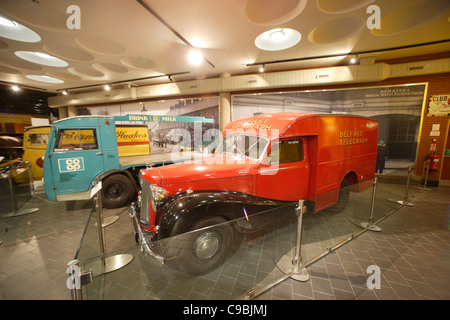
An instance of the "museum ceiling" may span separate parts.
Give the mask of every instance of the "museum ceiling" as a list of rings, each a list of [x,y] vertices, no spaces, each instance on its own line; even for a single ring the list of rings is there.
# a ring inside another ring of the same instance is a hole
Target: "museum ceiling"
[[[1,0],[0,7],[0,79],[3,84],[14,84],[51,93],[60,93],[64,90],[78,92],[101,89],[106,83],[113,87],[136,86],[177,81],[211,78],[223,76],[258,73],[261,66],[265,72],[357,63],[363,58],[377,61],[450,51],[450,2],[446,0],[261,0],[66,0]],[[196,63],[189,62],[188,57],[193,50],[202,55]]]

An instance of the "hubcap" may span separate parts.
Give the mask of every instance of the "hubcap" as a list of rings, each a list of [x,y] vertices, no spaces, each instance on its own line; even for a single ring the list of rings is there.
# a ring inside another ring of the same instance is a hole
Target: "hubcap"
[[[108,198],[113,199],[118,197],[122,195],[123,191],[123,190],[120,184],[112,184],[107,190],[106,194]]]
[[[194,243],[194,248],[193,246],[195,256],[201,259],[208,259],[212,257],[217,251],[219,247],[219,240],[218,235],[214,232],[208,231],[203,233],[197,237]]]

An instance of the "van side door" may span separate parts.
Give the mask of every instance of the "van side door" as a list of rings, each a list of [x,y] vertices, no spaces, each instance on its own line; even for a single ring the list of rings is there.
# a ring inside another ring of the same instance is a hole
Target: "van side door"
[[[281,139],[272,143],[266,158],[262,163],[258,172],[258,196],[264,198],[286,201],[295,201],[307,199],[309,183],[309,166],[306,149],[307,151],[305,138],[291,138],[287,139]]]
[[[100,128],[93,123],[80,127],[67,127],[59,128],[55,133],[55,142],[52,147],[47,149],[48,155],[47,159],[50,160],[52,180],[54,195],[57,201],[89,199],[89,191],[96,176],[104,171],[104,160],[101,145]],[[49,177],[45,176],[45,184]],[[44,166],[46,165],[44,160]]]

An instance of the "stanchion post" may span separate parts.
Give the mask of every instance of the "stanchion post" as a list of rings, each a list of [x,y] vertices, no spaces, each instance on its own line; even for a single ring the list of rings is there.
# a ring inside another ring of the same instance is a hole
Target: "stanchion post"
[[[408,193],[409,189],[410,177],[412,167],[410,166],[409,165],[408,169],[406,187],[404,196],[404,200],[403,201],[401,200],[388,199],[389,201],[398,203],[402,205],[414,207],[416,205],[412,204],[414,203],[408,202]]]
[[[71,260],[67,265],[67,272],[69,275],[69,279],[67,279],[67,286],[71,292],[71,299],[74,300],[82,300],[82,295],[80,283],[79,278],[79,261],[77,260]]]
[[[302,230],[303,216],[306,212],[306,207],[304,204],[305,200],[299,200],[298,205],[296,209],[297,219],[297,236],[294,257],[290,255],[285,255],[278,261],[277,265],[283,273],[295,280],[300,281],[309,281],[310,276],[306,268],[300,269],[301,267],[300,263],[302,259],[301,254]]]
[[[429,172],[430,163],[430,159],[427,159],[426,164],[427,164],[426,167],[426,171],[424,184],[423,189],[424,191],[428,191],[433,190],[428,188],[427,189],[427,184]]]
[[[133,256],[130,254],[117,254],[106,257],[105,242],[104,243],[103,228],[102,205],[101,192],[102,186],[102,182],[97,179],[96,182],[91,191],[91,198],[94,197],[95,205],[97,216],[98,233],[100,245],[101,253],[101,266],[97,265],[99,261],[93,261],[90,267],[93,272],[94,276],[96,276],[118,270],[128,264],[133,260]]]
[[[24,215],[28,214],[33,213],[39,210],[39,208],[21,209],[19,209],[18,200],[14,191],[14,183],[13,179],[12,170],[9,170],[7,173],[10,192],[11,202],[12,202],[13,210],[9,213],[2,216],[5,217],[12,217]]]
[[[17,213],[18,212],[18,208],[17,199],[14,192],[14,185],[13,181],[12,170],[10,170],[7,172],[8,178],[9,187],[10,191],[10,195],[13,207],[13,214]]]
[[[408,197],[409,189],[410,180],[412,168],[413,167],[409,166],[408,169],[407,183],[406,186],[404,199],[403,204],[407,206],[416,206],[412,203],[408,202],[409,195]]]
[[[72,300],[83,300],[82,290],[82,286],[92,283],[92,273],[90,270],[82,274],[80,268],[78,258],[70,261],[67,265],[67,273],[70,275],[66,282],[66,285],[71,292],[71,296]]]
[[[376,199],[377,179],[377,177],[375,177],[374,180],[372,187],[372,195],[371,210],[370,214],[369,223],[361,223],[361,226],[371,231],[375,231],[377,232],[381,231],[381,228],[375,225],[373,225],[373,221],[374,211]]]
[[[30,192],[31,196],[34,196],[35,194],[34,184],[34,180],[33,176],[32,169],[31,165],[29,161],[24,161],[27,167],[29,172],[29,176]]]

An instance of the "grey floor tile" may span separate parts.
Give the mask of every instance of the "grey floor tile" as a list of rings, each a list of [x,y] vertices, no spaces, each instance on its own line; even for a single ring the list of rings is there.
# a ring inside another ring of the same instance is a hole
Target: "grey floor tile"
[[[309,281],[303,282],[288,278],[255,298],[259,300],[335,300],[426,300],[431,299],[450,300],[450,228],[445,224],[450,196],[450,188],[442,187],[436,190],[419,193],[413,197],[416,207],[402,207],[378,223],[383,231],[377,232],[366,231],[307,267],[310,277]],[[106,249],[108,253],[129,252],[134,256],[133,261],[123,269],[97,278],[102,285],[90,289],[89,298],[126,300],[157,299],[227,300],[245,297],[251,289],[261,289],[285,277],[277,264],[284,255],[292,255],[296,229],[295,215],[291,223],[263,238],[248,239],[234,256],[221,267],[201,277],[193,277],[177,273],[142,255],[136,248],[126,208],[103,211],[108,216],[118,215],[120,220],[105,229]],[[91,211],[90,202],[52,203],[44,199],[42,195],[30,200],[30,206],[39,206],[39,211],[28,216],[0,219],[0,299],[34,300],[45,299],[55,300],[71,298],[66,282],[68,275],[66,271],[67,263],[73,259]],[[301,250],[303,264],[345,240],[349,234],[361,230],[357,226],[359,222],[367,220],[365,215],[360,216],[361,210],[349,210],[335,215],[325,211],[305,218],[304,242]],[[82,248],[83,254],[90,258],[99,255],[97,227],[94,221],[90,221],[89,231]],[[381,274],[381,289],[370,289],[365,285],[368,278],[367,268],[372,265],[379,266]],[[386,207],[392,209],[391,204],[386,203]]]

